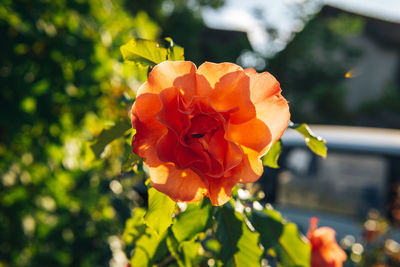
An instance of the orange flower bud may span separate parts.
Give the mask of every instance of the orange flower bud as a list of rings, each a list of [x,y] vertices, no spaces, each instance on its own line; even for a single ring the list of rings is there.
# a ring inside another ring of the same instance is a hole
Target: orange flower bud
[[[311,267],[342,267],[343,262],[347,259],[345,252],[340,248],[336,241],[335,237],[336,233],[332,228],[327,227],[323,227],[317,228],[318,218],[314,217],[310,219],[310,225],[309,230],[307,236],[310,241],[312,250],[311,255]]]

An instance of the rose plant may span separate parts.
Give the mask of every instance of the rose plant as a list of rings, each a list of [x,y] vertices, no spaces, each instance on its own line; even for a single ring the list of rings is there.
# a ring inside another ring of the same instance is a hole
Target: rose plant
[[[150,176],[146,183],[148,196],[147,207],[136,207],[126,225],[122,238],[130,255],[130,266],[259,266],[266,264],[284,266],[311,266],[311,244],[298,230],[296,225],[285,220],[269,204],[263,205],[259,202],[262,196],[254,186],[248,197],[240,197],[240,190],[245,190],[242,184],[255,182],[262,174],[264,165],[276,167],[281,148],[280,138],[287,127],[291,127],[303,135],[309,148],[318,155],[326,156],[325,140],[313,135],[306,124],[291,124],[288,103],[282,95],[279,83],[269,72],[259,73],[252,69],[244,69],[232,63],[203,63],[197,68],[191,61],[184,61],[182,48],[173,44],[172,39],[167,39],[167,44],[135,39],[120,48],[125,61],[148,70],[148,79],[138,88],[132,109],[132,150],[139,157],[130,156],[126,164],[139,176]],[[96,151],[100,152],[108,142],[126,132],[126,124],[122,123],[101,134],[107,141],[96,143]]]

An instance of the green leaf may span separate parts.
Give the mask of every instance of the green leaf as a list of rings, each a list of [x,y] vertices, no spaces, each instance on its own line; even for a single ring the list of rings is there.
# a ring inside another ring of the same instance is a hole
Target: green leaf
[[[184,49],[181,47],[176,45],[170,37],[165,38],[165,39],[168,43],[169,41],[168,56],[168,60],[173,61],[177,61],[184,60]]]
[[[132,168],[140,162],[141,158],[137,155],[130,151],[129,152],[128,157],[121,167],[122,171],[127,172],[132,170]]]
[[[178,265],[182,267],[191,266],[198,266],[199,260],[201,260],[201,256],[199,256],[199,252],[200,244],[198,240],[201,234],[205,235],[204,233],[210,225],[212,214],[211,216],[212,207],[208,198],[204,198],[200,203],[189,204],[184,212],[180,213],[171,227],[167,239],[167,245],[170,252],[177,261]]]
[[[94,144],[91,144],[91,148],[95,155],[97,159],[99,159],[101,154],[106,146],[107,145],[114,140],[122,136],[132,127],[131,124],[125,121],[122,121],[118,122],[113,126],[109,129],[103,130],[97,138]]]
[[[178,215],[176,220],[172,226],[172,231],[178,242],[180,242],[193,239],[200,233],[206,230],[207,226],[209,226],[211,219],[211,206],[210,202],[208,198],[204,198],[202,202],[198,203],[189,204],[186,210]]]
[[[226,205],[218,209],[216,217],[218,224],[216,232],[217,238],[221,245],[221,252],[220,256],[224,266],[246,266],[250,267],[255,266],[260,266],[261,257],[263,252],[259,245],[259,234],[250,230],[244,220],[244,215],[233,210],[234,209]]]
[[[195,239],[189,241],[179,242],[175,237],[171,230],[167,237],[166,242],[169,250],[172,256],[176,259],[179,266],[182,267],[186,267],[197,266],[197,261],[199,258],[199,253],[200,243]]]
[[[310,259],[311,251],[310,244],[304,241],[295,224],[286,222],[281,216],[280,213],[272,209],[265,209],[262,211],[253,211],[250,215],[250,219],[254,227],[260,234],[260,239],[265,249],[273,249],[277,257],[280,264],[285,267],[296,267],[301,266],[306,267],[310,267]]]
[[[144,267],[149,267],[154,265],[154,263],[163,258],[166,254],[168,250],[167,250],[165,242],[166,238],[166,232],[162,235],[157,234],[152,230],[147,227],[145,232],[135,243],[135,247],[133,251],[133,254],[130,260],[131,266]]]
[[[154,41],[139,39],[133,39],[126,44],[121,46],[120,50],[125,61],[139,65],[143,67],[149,67],[151,68],[160,63],[167,60],[174,61],[180,60],[184,60],[184,50],[182,47],[175,45],[171,38],[166,38],[167,46],[161,43]]]
[[[179,252],[179,243],[172,233],[168,233],[166,241],[168,249],[173,257],[177,260],[179,267],[184,266],[184,259],[182,253]]]
[[[274,210],[264,209],[263,211],[259,211],[253,210],[249,217],[251,222],[254,227],[260,234],[260,240],[266,251],[267,250],[279,242],[279,238],[283,232],[284,225],[281,218],[279,213]]]
[[[273,168],[279,168],[278,161],[282,148],[282,144],[281,140],[278,140],[269,150],[267,154],[263,157],[263,165],[266,166]]]
[[[205,247],[206,249],[215,253],[218,253],[220,251],[221,247],[220,243],[216,240],[214,239],[210,239],[205,242]]]
[[[307,145],[310,149],[312,151],[316,154],[320,156],[325,158],[327,154],[327,148],[325,144],[326,142],[323,138],[315,135],[311,130],[307,124],[298,124],[290,123],[289,126],[291,128],[302,134]]]
[[[164,194],[158,191],[154,188],[150,188],[148,191],[149,197],[149,203],[148,210],[144,218],[145,224],[149,227],[154,230],[159,234],[163,234],[172,223],[172,215],[175,209],[176,203]]]
[[[166,238],[166,234],[162,235],[158,235],[155,231],[147,227],[144,223],[144,216],[147,211],[143,208],[135,208],[132,218],[128,219],[126,223],[125,229],[122,238],[126,245],[134,245],[133,253],[130,261],[132,266],[146,267],[151,266],[158,260],[164,257],[167,252],[166,244],[165,240]]]
[[[198,255],[199,253],[200,244],[198,240],[200,236],[210,225],[212,215],[211,214],[212,207],[208,198],[204,198],[200,203],[189,204],[185,211],[179,214],[170,229],[169,234],[167,237],[167,245],[170,252],[177,261],[178,265],[182,267],[191,266],[198,266],[198,261],[202,258]]]
[[[197,261],[202,257],[199,257],[199,250],[201,245],[200,242],[196,241],[197,240],[194,240],[190,241],[186,241],[181,244],[180,248],[184,257],[185,266],[198,266],[198,262]]]
[[[275,246],[275,251],[281,264],[286,267],[296,267],[300,266],[305,267],[309,267],[311,260],[311,248],[309,244],[304,241],[300,234],[296,225],[292,223],[286,223],[282,234],[280,238],[277,246]]]
[[[134,211],[133,216],[126,221],[125,228],[122,236],[122,240],[123,240],[125,244],[129,245],[133,243],[145,232],[146,226],[144,222],[143,218],[146,212],[147,211],[143,208],[136,208]]]
[[[120,48],[123,58],[125,61],[134,63],[144,67],[148,67],[148,66],[152,67],[168,59],[167,57],[168,53],[167,49],[163,47],[158,43],[154,41],[145,40],[141,39],[133,39],[126,44],[121,46]]]

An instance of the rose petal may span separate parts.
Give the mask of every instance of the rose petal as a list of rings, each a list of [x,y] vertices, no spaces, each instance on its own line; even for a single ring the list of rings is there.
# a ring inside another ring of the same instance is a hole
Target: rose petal
[[[231,177],[225,177],[214,179],[216,178],[207,177],[208,185],[208,196],[214,206],[219,206],[225,204],[230,199],[231,195],[232,188],[239,182],[239,178]]]
[[[245,72],[250,78],[250,98],[256,109],[257,117],[266,123],[270,129],[272,137],[272,143],[274,143],[280,138],[287,127],[290,117],[289,107],[287,102],[281,94],[281,91],[279,83],[270,73],[266,72],[258,74],[254,69],[246,69]]]
[[[180,136],[183,130],[190,124],[188,116],[184,114],[178,110],[179,94],[178,88],[173,87],[165,89],[161,92],[159,96],[162,104],[162,109],[157,113],[156,117],[159,122],[167,127],[171,130],[175,132],[177,136]]]
[[[239,165],[243,158],[243,153],[240,147],[232,142],[228,141],[227,144],[227,149],[226,151],[224,164],[226,173],[227,172],[230,171],[230,170]]]
[[[311,267],[341,267],[343,266],[343,262],[346,261],[347,257],[346,253],[338,246],[336,242],[328,246],[320,248],[319,250],[315,250],[311,252]]]
[[[212,161],[213,164],[211,169],[211,173],[206,173],[207,175],[218,178],[222,176],[224,172],[224,165],[227,143],[224,137],[224,130],[220,129],[214,133],[209,142],[209,146],[208,151],[210,153]]]
[[[212,116],[210,116],[199,114],[201,115],[196,115],[192,118],[191,119],[191,126],[189,130],[190,134],[205,134],[210,131],[214,130],[222,123]]]
[[[208,80],[202,75],[197,73],[196,76],[196,97],[205,97],[209,95],[212,90],[211,86]]]
[[[263,165],[258,152],[248,148],[242,146],[243,154],[243,159],[241,163],[237,167],[232,170],[232,176],[239,177],[239,182],[242,183],[248,183],[257,181],[261,176],[263,172]]]
[[[162,164],[157,167],[149,168],[151,183],[151,185],[159,191],[167,195],[175,201],[188,202],[193,202],[200,201],[207,192],[207,188],[203,181],[196,173],[189,169],[183,170],[179,170],[172,164]]]
[[[225,75],[215,84],[215,89],[211,92],[210,97],[210,103],[215,110],[220,111],[227,111],[232,110],[230,121],[233,123],[242,123],[247,121],[256,116],[256,110],[250,99],[249,79],[247,75],[242,71],[238,71],[236,72],[232,72]]]
[[[169,131],[163,136],[162,136],[157,144],[157,154],[159,157],[159,159],[165,162],[174,162],[179,169],[184,169],[190,167],[193,163],[198,162],[210,162],[209,158],[207,158],[207,154],[201,151],[201,147],[196,147],[196,145],[201,146],[198,144],[193,144],[190,146],[184,146],[180,144],[178,138],[174,132]]]
[[[212,89],[213,88],[214,88],[216,83],[225,75],[232,72],[244,70],[241,67],[235,64],[229,63],[221,63],[217,64],[217,63],[206,62],[199,66],[199,67],[197,71],[198,74],[203,76],[208,82]]]
[[[196,66],[192,62],[188,61],[165,61],[155,66],[149,74],[148,80],[138,89],[137,96],[142,94],[147,93],[159,94],[163,89],[171,87],[176,87],[181,90],[186,94],[192,96],[194,95],[196,86]]]
[[[226,138],[236,143],[246,147],[250,148],[259,152],[260,153],[270,144],[271,140],[271,134],[269,129],[267,125],[256,117],[244,123],[240,124],[235,124],[231,123],[229,124],[225,134]]]
[[[136,133],[132,140],[133,151],[141,157],[145,159],[146,163],[150,166],[154,166],[159,163],[158,156],[156,152],[156,145],[160,137],[166,133],[167,128],[161,124],[155,119],[155,115],[161,108],[161,103],[157,95],[151,94],[143,94],[137,98],[132,108],[132,124],[134,129],[136,129]]]
[[[162,105],[158,95],[154,94],[147,93],[141,95],[136,98],[136,100],[133,105],[131,111],[133,117],[132,116],[132,120],[135,115],[137,117],[142,121],[145,122],[157,122],[155,116],[161,109]]]
[[[317,267],[321,266],[326,267],[341,267],[343,262],[347,259],[347,255],[339,246],[336,241],[335,236],[335,232],[332,228],[328,227],[323,227],[317,228],[318,219],[314,217],[315,218],[311,218],[309,230],[307,236],[310,241],[312,249],[311,258],[311,267]]]
[[[164,127],[149,126],[148,124],[145,124],[138,120],[134,122],[134,124],[137,131],[135,135],[132,140],[133,152],[141,157],[145,162],[149,166],[156,166],[159,164],[159,160],[156,149],[157,143],[160,137],[166,132],[166,128]]]
[[[335,232],[332,228],[326,227],[320,227],[313,231],[311,235],[310,240],[318,242],[318,246],[327,245],[331,243],[335,243],[336,241],[335,237],[336,233]]]

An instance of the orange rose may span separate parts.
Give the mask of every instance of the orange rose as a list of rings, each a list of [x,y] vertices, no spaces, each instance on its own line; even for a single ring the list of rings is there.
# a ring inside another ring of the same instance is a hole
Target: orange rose
[[[311,267],[342,267],[342,263],[347,259],[345,252],[340,248],[336,241],[335,237],[336,233],[332,228],[326,227],[321,227],[317,229],[318,218],[313,217],[310,221],[310,227],[307,236],[310,241],[312,250],[311,255]]]
[[[290,115],[287,102],[282,96],[279,84],[273,76],[267,72],[259,74],[253,69],[243,70],[240,66],[229,63],[217,64],[206,62],[198,68],[190,61],[165,61],[154,67],[147,80],[138,90],[136,100],[132,108],[132,125],[137,131],[132,141],[133,151],[144,159],[145,165],[149,167],[150,177],[152,186],[176,201],[194,202],[202,199],[204,195],[209,197],[213,205],[221,205],[229,200],[232,188],[236,183],[254,182],[262,175],[263,167],[260,157],[266,153],[271,145],[279,139],[288,125]]]

